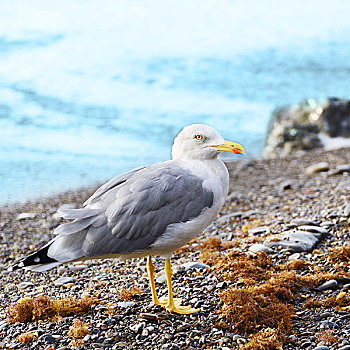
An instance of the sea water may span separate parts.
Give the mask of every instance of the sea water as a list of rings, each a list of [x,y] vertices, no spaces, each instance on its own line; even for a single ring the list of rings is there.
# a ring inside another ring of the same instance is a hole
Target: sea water
[[[284,104],[295,103],[307,98],[334,96],[350,98],[350,2],[338,0],[251,1],[241,0],[146,0],[63,0],[57,1],[29,0],[3,1],[0,5],[0,204],[23,201],[102,182],[119,173],[138,166],[168,159],[173,138],[183,126],[193,123],[205,123],[216,128],[226,139],[239,142],[245,146],[248,156],[261,156],[267,122],[273,109]]]

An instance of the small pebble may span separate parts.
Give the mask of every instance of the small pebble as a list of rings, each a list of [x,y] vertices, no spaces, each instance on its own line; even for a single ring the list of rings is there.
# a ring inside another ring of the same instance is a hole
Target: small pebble
[[[167,281],[164,271],[163,272],[156,280],[157,283],[161,284]]]
[[[303,348],[304,349],[309,347],[309,345],[310,347],[312,343],[310,343],[312,342],[308,340],[304,342],[300,345],[302,349]]]
[[[314,225],[316,224],[312,221],[307,219],[297,218],[295,218],[290,221],[290,223],[297,226],[308,225]]]
[[[16,218],[17,220],[32,219],[36,217],[36,213],[23,213],[19,214]]]
[[[340,350],[350,350],[350,345],[346,345],[344,346],[343,346],[337,349]]]
[[[303,230],[311,232],[314,232],[322,234],[327,234],[328,232],[328,230],[327,230],[323,227],[311,225],[302,225],[298,227],[298,230]]]
[[[288,258],[288,260],[292,260],[299,259],[301,255],[299,254],[301,253],[293,253],[295,254],[291,254]]]
[[[119,308],[126,308],[133,307],[135,304],[136,303],[131,301],[129,302],[118,302],[117,305]]]
[[[205,269],[209,267],[209,266],[203,263],[199,262],[188,262],[181,265],[182,266],[184,267],[185,271],[187,271],[191,269]]]
[[[136,324],[130,327],[130,329],[136,333],[141,333],[144,328],[145,328],[146,324],[143,322]]]
[[[338,282],[335,280],[329,280],[327,281],[315,289],[320,290],[336,290],[338,287]]]
[[[56,340],[52,335],[47,335],[44,337],[44,341],[48,344],[53,344],[57,341]]]
[[[272,249],[263,244],[256,243],[251,246],[250,246],[248,250],[254,253],[260,252],[271,253],[272,251]]]
[[[320,226],[325,227],[329,227],[334,226],[334,223],[331,221],[325,221],[321,223]]]
[[[84,264],[80,264],[78,265],[68,265],[69,270],[76,271],[80,271],[85,269],[88,268],[88,265]]]
[[[227,282],[225,281],[217,283],[216,288],[221,289],[227,286]]]
[[[329,164],[326,162],[319,162],[321,163],[314,164],[306,168],[305,171],[307,175],[311,175],[320,172],[324,172],[329,170]]]
[[[62,277],[58,278],[58,279],[54,281],[54,285],[58,286],[62,286],[70,283],[73,283],[75,279],[73,278],[75,277]]]
[[[269,226],[258,226],[260,227],[256,227],[248,230],[248,233],[253,235],[257,234],[266,233],[264,232],[269,232]]]
[[[336,175],[344,173],[350,173],[350,164],[347,164],[343,165],[338,165],[335,169],[335,170],[329,172],[329,175]]]
[[[344,211],[344,216],[348,217],[349,215],[350,217],[350,203],[346,205]]]
[[[7,322],[8,321],[3,320],[5,321],[1,321],[0,324],[0,331],[2,331],[6,329],[9,325]]]
[[[17,289],[26,289],[26,288],[34,286],[35,285],[31,282],[23,282],[19,283],[17,287],[19,288]]]
[[[219,223],[228,222],[231,218],[235,218],[240,217],[243,215],[243,212],[233,212],[235,213],[228,214],[221,217],[216,220],[216,222],[221,222]]]
[[[154,321],[158,319],[156,318],[158,318],[156,314],[146,313],[140,313],[139,317],[145,319]]]

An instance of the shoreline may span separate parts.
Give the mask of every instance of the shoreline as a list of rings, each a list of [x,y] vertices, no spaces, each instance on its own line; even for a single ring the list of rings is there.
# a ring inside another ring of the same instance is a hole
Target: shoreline
[[[176,273],[173,281],[176,293],[193,305],[197,303],[203,310],[199,315],[181,317],[177,315],[164,314],[165,320],[148,321],[140,328],[154,327],[142,335],[131,329],[143,322],[140,313],[163,314],[162,310],[149,306],[150,298],[148,283],[143,259],[132,259],[125,262],[117,262],[113,260],[97,260],[85,264],[69,265],[41,274],[19,271],[8,273],[7,268],[16,260],[41,246],[52,238],[52,231],[59,223],[53,216],[59,206],[68,204],[80,206],[98,187],[63,193],[36,201],[0,207],[0,260],[2,284],[0,291],[6,307],[17,301],[20,297],[40,295],[42,289],[52,298],[67,296],[79,297],[85,293],[98,293],[99,305],[89,313],[79,317],[89,324],[92,332],[84,341],[86,348],[97,347],[104,349],[142,349],[146,347],[157,349],[197,348],[207,344],[212,349],[230,348],[237,349],[244,343],[249,343],[252,335],[241,333],[229,328],[220,328],[217,312],[222,304],[221,293],[229,288],[237,286],[240,279],[228,280],[217,275],[213,266],[203,270],[193,269],[186,272],[182,267],[189,262],[204,261],[202,243],[209,237],[214,237],[223,242],[232,242],[224,249],[220,247],[218,254],[223,256],[237,250],[244,255],[253,245],[262,244],[272,236],[285,231],[296,218],[308,220],[318,227],[326,228],[328,233],[311,250],[298,252],[298,257],[326,272],[349,273],[348,264],[332,264],[327,256],[336,248],[350,243],[350,219],[345,210],[350,203],[350,172],[334,173],[340,165],[350,165],[350,148],[344,148],[331,151],[314,151],[301,156],[273,159],[251,159],[227,163],[230,174],[230,189],[227,201],[219,216],[198,239],[174,254],[172,261]],[[292,302],[294,307],[293,330],[284,341],[283,349],[314,349],[318,346],[325,346],[324,350],[341,349],[340,345],[347,346],[346,342],[350,335],[350,326],[347,322],[350,312],[339,313],[335,308],[304,308],[303,299],[296,299]],[[49,321],[9,324],[6,320],[7,315],[4,310],[0,315],[0,331],[3,323],[5,332],[0,347],[25,348],[32,346],[49,346],[44,336],[48,334],[55,338],[57,348],[68,349],[70,340],[65,336],[74,317],[65,317],[62,322],[53,324]],[[133,300],[133,307],[117,308],[116,314],[107,316],[107,305],[111,302],[120,302],[117,291],[121,288],[131,289],[134,285],[144,291]],[[334,295],[349,290],[350,276],[346,282],[337,281],[337,287],[323,290],[307,289],[303,293],[316,298]],[[278,247],[272,247],[269,255],[276,265],[286,265],[293,252],[285,252]],[[43,330],[30,346],[18,343],[17,335],[35,329]],[[329,329],[337,342],[328,344],[317,337],[326,321],[338,325]],[[166,289],[160,273],[163,263],[162,259],[156,259],[157,289]],[[328,163],[329,170],[307,174],[307,168],[321,162]],[[33,213],[33,217],[18,219],[20,213]],[[56,282],[63,276],[71,281],[61,285]],[[307,276],[312,271],[308,268],[300,273]],[[173,331],[174,324],[185,330]],[[319,277],[318,285],[328,282]],[[106,289],[100,292],[101,282]],[[157,333],[157,340],[151,335]],[[204,344],[201,337],[205,337]]]
[[[278,158],[270,158],[256,157],[242,158],[238,160],[226,161],[225,162],[230,173],[230,186],[229,195],[232,188],[232,174],[236,173],[236,168],[235,164],[237,164],[238,168],[247,166],[245,164],[254,163],[265,164],[268,166],[275,166],[275,164],[288,162],[300,159],[306,158],[306,163],[310,163],[314,159],[327,159],[339,153],[343,154],[349,152],[350,154],[350,147],[347,146],[334,149],[326,150],[315,150],[302,154]],[[100,183],[95,183],[95,185],[91,185],[55,193],[41,197],[37,197],[23,201],[0,204],[0,210],[6,210],[16,208],[23,208],[43,202],[43,203],[50,202],[62,202],[68,199],[68,200],[77,201],[77,203],[83,202],[91,196],[96,190],[110,179]],[[338,158],[337,164],[341,164]],[[350,157],[345,157],[345,159],[350,159]]]

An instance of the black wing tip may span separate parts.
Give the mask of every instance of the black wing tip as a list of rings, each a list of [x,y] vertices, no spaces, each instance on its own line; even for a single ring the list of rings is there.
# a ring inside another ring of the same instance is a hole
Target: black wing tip
[[[30,255],[24,259],[8,268],[8,271],[12,272],[13,271],[27,267],[38,265],[53,263],[58,261],[52,258],[47,255],[49,247],[49,244],[38,251]]]

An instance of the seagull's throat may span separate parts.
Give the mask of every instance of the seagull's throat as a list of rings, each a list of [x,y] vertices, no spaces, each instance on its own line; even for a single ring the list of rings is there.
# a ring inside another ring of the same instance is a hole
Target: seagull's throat
[[[172,150],[172,159],[177,160],[206,160],[213,159],[217,158],[218,154],[218,150],[212,147],[203,147],[196,149],[192,148],[178,147],[174,146]]]

